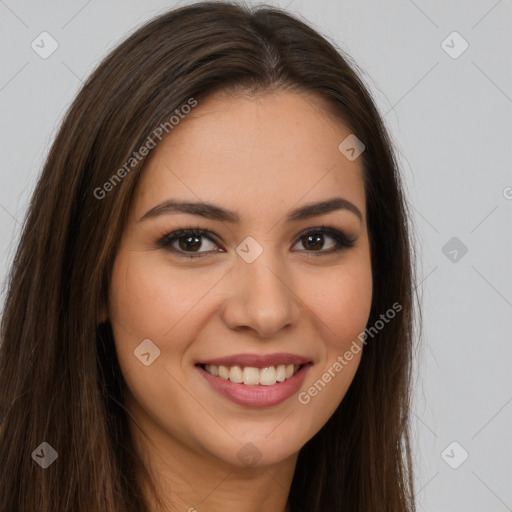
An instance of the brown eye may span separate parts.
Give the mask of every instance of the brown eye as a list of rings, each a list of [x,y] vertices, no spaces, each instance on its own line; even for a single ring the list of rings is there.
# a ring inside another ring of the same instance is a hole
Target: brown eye
[[[323,248],[325,242],[323,234],[318,234],[314,235],[307,235],[301,239],[303,246],[307,249],[315,250],[319,250]]]
[[[187,236],[185,237],[180,237],[177,239],[180,249],[186,251],[189,249],[197,253],[202,244],[200,236]]]
[[[223,252],[218,245],[213,239],[212,235],[209,235],[207,231],[199,229],[183,229],[167,234],[156,242],[158,246],[178,255],[186,257],[199,257],[211,252]]]
[[[349,239],[345,234],[337,230],[330,228],[317,228],[302,234],[297,243],[301,243],[304,249],[298,249],[315,254],[314,255],[328,254],[349,248],[354,247],[354,240]]]

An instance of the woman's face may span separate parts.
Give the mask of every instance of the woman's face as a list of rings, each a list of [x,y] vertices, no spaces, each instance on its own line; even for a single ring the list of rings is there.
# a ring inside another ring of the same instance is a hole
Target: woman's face
[[[128,391],[127,406],[151,440],[155,442],[162,454],[179,451],[237,466],[267,466],[297,455],[301,447],[323,426],[341,402],[355,374],[361,355],[358,334],[365,329],[371,305],[372,284],[362,159],[348,160],[337,147],[352,131],[326,113],[315,96],[288,92],[255,97],[217,95],[199,104],[153,149],[140,180],[113,269],[108,312],[113,328],[117,353]],[[194,229],[194,233],[176,234],[181,229]]]

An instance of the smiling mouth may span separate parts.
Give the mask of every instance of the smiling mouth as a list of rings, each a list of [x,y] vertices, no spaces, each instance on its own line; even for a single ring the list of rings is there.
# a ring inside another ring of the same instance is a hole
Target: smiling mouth
[[[292,377],[305,365],[293,364],[272,366],[268,366],[263,368],[259,368],[247,366],[243,367],[238,365],[230,366],[207,364],[198,365],[207,372],[215,377],[230,381],[237,384],[243,384],[249,386],[271,386],[277,383],[283,382]]]

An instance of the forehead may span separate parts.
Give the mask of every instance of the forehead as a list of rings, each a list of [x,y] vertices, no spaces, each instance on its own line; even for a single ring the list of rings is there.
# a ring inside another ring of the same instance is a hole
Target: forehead
[[[341,194],[365,212],[363,171],[361,159],[350,161],[338,149],[339,144],[351,133],[351,129],[328,112],[322,100],[313,95],[294,92],[279,92],[265,95],[251,96],[237,96],[220,93],[200,103],[174,127],[170,134],[153,149],[146,163],[138,190],[136,204],[139,209],[172,196],[214,202],[229,202],[233,207],[242,211],[252,205],[272,207],[282,204],[297,204],[303,197],[306,202]]]

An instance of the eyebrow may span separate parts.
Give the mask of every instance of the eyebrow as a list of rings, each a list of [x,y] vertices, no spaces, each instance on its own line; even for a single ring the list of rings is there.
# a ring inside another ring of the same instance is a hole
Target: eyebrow
[[[185,201],[172,199],[168,199],[147,211],[139,220],[138,222],[166,214],[175,214],[182,213],[200,216],[209,219],[234,223],[240,222],[240,217],[238,213],[223,208],[210,203]],[[302,206],[290,212],[285,219],[289,222],[294,222],[329,213],[340,210],[346,210],[351,212],[357,216],[363,222],[363,216],[361,212],[352,202],[340,197],[336,197],[331,199]]]

